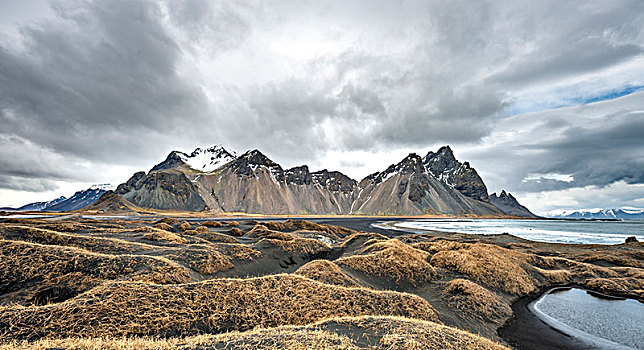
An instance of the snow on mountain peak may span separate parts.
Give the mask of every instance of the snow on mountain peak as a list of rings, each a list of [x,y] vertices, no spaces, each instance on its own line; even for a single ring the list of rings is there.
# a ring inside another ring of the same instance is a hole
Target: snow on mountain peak
[[[117,187],[113,185],[108,183],[104,183],[106,184],[95,184],[88,188],[88,190],[105,190],[103,191],[113,190]]]
[[[236,158],[236,153],[223,147],[222,145],[216,145],[205,149],[197,148],[190,154],[179,153],[179,156],[183,162],[193,169],[203,172],[211,172],[215,170]]]

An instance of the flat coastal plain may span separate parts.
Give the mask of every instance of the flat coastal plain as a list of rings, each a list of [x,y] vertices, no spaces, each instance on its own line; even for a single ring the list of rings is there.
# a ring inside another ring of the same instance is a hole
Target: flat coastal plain
[[[524,312],[526,302],[555,286],[575,286],[609,295],[644,300],[644,244],[638,242],[615,245],[569,245],[533,242],[509,235],[484,236],[435,232],[413,234],[373,227],[372,223],[392,218],[261,218],[217,219],[169,217],[135,218],[69,216],[55,218],[0,218],[0,349],[130,349],[137,348],[166,349],[427,349],[584,348],[581,344],[561,334]]]

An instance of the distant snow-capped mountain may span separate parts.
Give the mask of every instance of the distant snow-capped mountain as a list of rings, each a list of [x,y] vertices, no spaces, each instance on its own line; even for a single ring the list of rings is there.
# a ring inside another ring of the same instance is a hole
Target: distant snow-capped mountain
[[[103,193],[114,188],[111,184],[96,184],[85,190],[79,191],[69,198],[62,196],[51,201],[30,203],[19,208],[16,210],[43,211],[68,211],[80,209],[97,201]]]
[[[20,207],[15,210],[35,211],[38,211],[47,210],[48,208],[64,201],[67,199],[65,196],[62,196],[57,198],[50,201],[42,202],[37,202],[28,204]]]
[[[626,208],[616,208],[614,209],[599,209],[577,210],[558,210],[549,212],[544,215],[548,217],[575,219],[611,219],[634,220],[644,220],[644,209]]]

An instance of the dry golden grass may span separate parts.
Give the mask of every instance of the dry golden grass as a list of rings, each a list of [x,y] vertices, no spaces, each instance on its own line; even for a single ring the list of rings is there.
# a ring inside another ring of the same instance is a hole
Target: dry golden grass
[[[629,267],[644,268],[644,251],[586,251],[582,252],[577,252],[570,254],[566,254],[565,257],[574,260],[591,263],[603,263],[618,266]]]
[[[260,224],[257,224],[245,235],[249,237],[264,238],[278,240],[283,240],[287,241],[294,240],[296,237],[292,234],[284,232],[274,230],[270,229],[264,225]]]
[[[201,225],[205,226],[210,227],[218,228],[223,226],[223,224],[221,222],[209,220],[201,223]]]
[[[233,243],[237,243],[236,239],[230,236],[223,234],[215,232],[206,232],[208,233],[203,233],[199,235],[201,237],[211,242],[216,242]]]
[[[569,271],[562,269],[552,270],[542,269],[538,267],[534,267],[536,271],[543,276],[550,282],[556,283],[560,284],[569,282],[573,279],[573,274]]]
[[[149,228],[153,231],[143,233],[143,238],[151,241],[161,241],[171,243],[180,244],[184,244],[188,242],[185,238],[181,237],[174,233],[159,229],[153,228]]]
[[[176,229],[184,223],[171,217],[152,223],[142,220],[107,221],[77,218],[68,221],[18,220],[0,223],[0,342],[49,337],[72,337],[58,341],[52,340],[21,344],[26,348],[61,346],[67,348],[176,348],[197,349],[200,343],[206,347],[250,348],[369,348],[373,349],[494,348],[498,345],[484,339],[434,325],[428,328],[422,321],[375,317],[356,317],[363,315],[396,315],[437,321],[435,310],[425,300],[410,294],[378,291],[360,286],[373,284],[382,289],[403,285],[423,286],[423,298],[440,301],[446,319],[461,318],[468,329],[493,335],[495,327],[509,317],[509,299],[543,287],[571,283],[609,294],[644,297],[643,255],[639,246],[618,247],[565,247],[559,257],[539,256],[532,252],[548,252],[549,246],[509,244],[510,250],[494,244],[465,243],[424,235],[391,239],[375,233],[360,233],[332,226],[292,220],[256,224],[244,238],[238,227],[228,227],[230,235],[210,231],[206,225],[224,227],[232,224],[214,221],[195,227]],[[34,306],[34,294],[49,286],[67,288],[73,293],[45,306]],[[341,254],[342,258],[334,261],[314,260],[302,266],[292,275],[265,275],[284,271],[282,264],[264,262],[292,257],[299,262],[321,257],[334,258]],[[344,330],[374,335],[366,344]],[[206,279],[246,274],[265,277],[239,279]],[[357,316],[353,318],[309,324],[326,318],[339,316]],[[205,332],[216,333],[231,330],[244,332],[202,336],[189,336]],[[250,330],[254,327],[302,326]]]
[[[361,232],[357,232],[346,237],[341,245],[344,248],[355,245],[362,245],[366,242],[371,240],[384,241],[390,239],[385,236],[377,233]]]
[[[436,274],[436,269],[427,262],[429,255],[427,252],[414,248],[396,239],[391,239],[384,241],[372,239],[364,243],[367,245],[359,254],[341,258],[337,260],[337,264],[350,269],[372,275],[389,278],[397,283],[406,282],[416,286],[429,282]]]
[[[331,250],[331,247],[326,243],[316,239],[295,237],[291,240],[274,239],[266,238],[261,239],[257,244],[267,243],[279,247],[286,252],[301,254],[314,255]]]
[[[478,317],[479,319],[500,322],[511,315],[512,311],[508,305],[503,303],[498,295],[471,281],[463,279],[456,279],[447,283],[441,294],[443,299],[447,301],[447,305],[457,311],[461,316],[466,318],[472,316]]]
[[[176,225],[180,223],[179,219],[167,217],[159,220],[154,223],[164,223],[170,225]]]
[[[569,271],[576,279],[585,278],[608,278],[619,277],[619,273],[612,268],[608,268],[588,263],[581,262],[565,258],[557,257],[543,257],[535,255],[527,255],[526,260],[531,264],[536,267],[550,270],[561,269]]]
[[[287,225],[283,224],[284,223],[273,221],[269,221],[271,222],[262,222],[258,224],[260,224],[271,230],[282,231],[286,230],[287,228]],[[288,226],[288,227],[292,228],[292,226]]]
[[[153,225],[152,226],[152,227],[163,230],[168,231],[172,231],[172,226],[164,222],[160,222]]]
[[[239,228],[235,227],[234,227],[229,230],[229,234],[233,236],[243,236],[243,233]]]
[[[208,233],[211,231],[205,226],[196,226],[198,227],[194,228],[194,232],[195,231],[199,234]]]
[[[193,270],[202,274],[211,275],[219,272],[228,270],[234,267],[229,257],[219,252],[219,251],[203,247],[190,247],[190,249],[181,249],[169,250],[163,254],[164,256],[172,260],[182,263]]]
[[[418,249],[423,250],[431,254],[434,254],[438,252],[455,250],[467,247],[467,244],[462,243],[454,241],[444,240],[438,240],[440,241],[428,242],[421,242],[412,244],[413,247]]]
[[[324,224],[320,224],[302,220],[297,220],[289,219],[284,222],[285,227],[291,227],[300,229],[305,230],[309,230],[313,231],[324,232],[335,237],[340,238],[346,237],[356,233],[356,231],[352,230],[342,227]]]
[[[490,288],[495,288],[510,294],[519,295],[526,294],[535,290],[538,281],[526,272],[526,255],[512,250],[488,244],[475,243],[462,246],[454,250],[445,250],[439,251],[432,256],[430,262],[434,265],[465,275],[481,283]]]
[[[80,334],[87,337],[158,336],[170,336],[187,335],[203,332],[216,333],[233,330],[243,331],[258,327],[272,327],[282,325],[301,325],[329,317],[372,315],[392,315],[409,317],[425,320],[437,321],[436,312],[428,302],[416,296],[403,293],[334,286],[293,275],[275,275],[258,278],[210,280],[196,283],[176,285],[161,285],[138,282],[115,282],[104,284],[68,301],[43,307],[0,307],[0,342],[25,339],[32,340],[48,337],[73,337]]]
[[[57,347],[73,350],[96,350],[101,349],[112,350],[149,349],[155,350],[178,349],[188,350],[193,349],[263,349],[267,350],[278,349],[293,349],[297,350],[314,349],[342,350],[347,349],[369,349],[434,350],[443,349],[454,350],[459,349],[502,350],[507,348],[497,343],[470,333],[435,323],[399,317],[380,316],[334,318],[303,326],[282,326],[274,328],[262,328],[244,332],[233,332],[217,335],[202,335],[178,338],[161,339],[145,337],[115,338],[72,338],[56,340],[42,340],[31,343],[16,343],[0,346],[0,350],[19,349],[43,350]]]
[[[133,242],[126,241],[118,238],[108,237],[94,237],[80,234],[64,233],[35,227],[12,225],[0,226],[0,237],[10,240],[16,240],[49,245],[54,245],[70,247],[75,247],[101,253],[125,253],[150,249],[154,249],[154,246]],[[153,229],[148,228],[144,231],[148,232]]]
[[[14,291],[20,291],[19,295],[14,295],[13,302],[28,303],[34,292],[43,287],[58,286],[64,286],[71,289],[76,293],[80,293],[106,281],[119,279],[138,280],[160,283],[184,283],[190,280],[190,276],[186,268],[166,259],[146,256],[124,255],[114,255],[95,253],[76,248],[53,246],[22,242],[0,240],[0,290],[6,293]]]
[[[262,252],[245,245],[236,243],[234,244],[222,244],[218,245],[218,250],[224,255],[233,259],[242,260],[254,260],[262,256]]]
[[[186,221],[182,221],[177,227],[178,230],[183,231],[189,230],[193,227]]]
[[[344,286],[349,287],[359,286],[360,284],[353,278],[344,273],[336,264],[327,260],[314,260],[300,267],[295,273],[317,281],[329,284]]]
[[[599,291],[606,294],[619,295],[631,295],[643,299],[644,297],[644,278],[623,277],[625,278],[613,278],[609,279],[605,278],[596,278],[588,279],[582,282],[584,286],[592,290]]]

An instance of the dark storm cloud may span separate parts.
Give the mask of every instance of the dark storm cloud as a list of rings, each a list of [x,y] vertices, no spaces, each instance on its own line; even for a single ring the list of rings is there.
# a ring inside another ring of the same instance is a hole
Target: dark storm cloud
[[[644,183],[644,132],[644,111],[634,109],[644,104],[644,93],[640,92],[617,100],[605,101],[588,107],[584,106],[554,110],[516,118],[500,124],[493,137],[497,135],[502,140],[495,144],[491,142],[469,152],[467,156],[476,159],[482,169],[501,176],[491,181],[494,190],[505,188],[513,191],[528,192],[554,191],[577,187],[595,186],[602,187],[621,181],[627,184]],[[522,130],[517,136],[504,139],[503,132],[513,133],[518,130]]]
[[[165,138],[185,138],[198,130],[203,137],[203,129],[195,127],[195,122],[204,122],[208,108],[202,91],[177,73],[177,64],[182,52],[162,23],[164,16],[161,9],[152,2],[138,1],[57,2],[54,7],[57,17],[23,29],[22,43],[14,47],[0,46],[0,119],[2,135],[16,135],[63,155],[82,158],[97,162],[128,163],[139,161],[141,156],[157,153],[151,149]],[[34,174],[44,175],[41,168],[33,165]],[[4,173],[12,173],[14,166],[2,167]],[[0,153],[0,159],[10,156]]]
[[[544,174],[550,173],[571,174],[574,178],[574,182],[569,183],[558,181],[564,187],[595,185],[604,186],[620,180],[630,184],[637,183],[644,183],[644,142],[642,138],[644,134],[644,112],[637,112],[624,115],[611,115],[606,117],[610,120],[602,123],[601,128],[570,127],[563,132],[561,140],[539,146],[530,146],[547,152],[551,155],[550,159],[537,168],[536,172]]]

